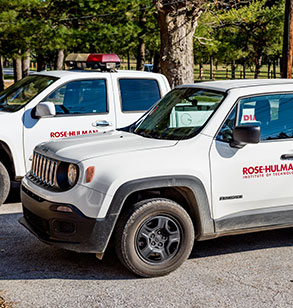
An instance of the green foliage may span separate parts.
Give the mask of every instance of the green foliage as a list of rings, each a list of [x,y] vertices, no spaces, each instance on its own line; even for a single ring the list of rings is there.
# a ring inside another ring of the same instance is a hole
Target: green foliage
[[[85,0],[1,0],[0,7],[0,54],[10,57],[23,54],[30,49],[35,56],[40,54],[51,58],[59,48],[68,52],[114,52],[122,55],[133,54],[137,47],[139,37],[144,40],[149,50],[159,50],[159,31],[157,26],[155,10],[152,0],[133,0],[129,1],[123,0],[103,1]]]
[[[214,56],[218,53],[220,46],[222,42],[218,38],[218,31],[213,27],[217,24],[215,16],[212,12],[208,11],[201,15],[199,21],[198,26],[195,31],[194,47],[195,55],[195,63],[208,63],[210,56]]]
[[[242,64],[245,60],[245,64],[254,65],[266,56],[267,60],[279,57],[281,53],[284,13],[284,1],[279,0],[275,1],[259,0],[253,0],[246,5],[242,5],[228,10],[224,9],[219,10],[215,8],[209,10],[201,16],[198,27],[195,34],[196,39],[195,44],[195,54],[196,58],[202,58],[206,60],[208,57],[213,56],[220,62],[228,64],[235,60]]]
[[[248,6],[245,6],[237,10],[233,9],[223,14],[221,19],[223,23],[227,23],[229,25],[229,30],[223,32],[224,36],[229,34],[235,37],[233,41],[240,51],[249,57],[256,58],[266,55],[270,56],[279,56],[281,51],[281,42],[283,26],[283,11],[284,13],[283,1],[279,1],[271,7],[266,5],[266,0],[260,0],[256,1],[252,1]]]
[[[92,17],[83,19],[80,15],[79,22],[71,36],[72,48],[77,51],[92,52],[114,52],[120,55],[127,55],[127,52],[133,53],[137,47],[139,37],[144,39],[149,49],[153,49],[158,48],[159,34],[156,24],[156,20],[154,16],[155,10],[150,0],[131,1],[121,0],[115,0],[110,3],[107,1],[102,1],[97,4],[94,0],[88,13]],[[90,1],[86,1],[88,5]],[[153,40],[154,36],[157,39]]]
[[[149,57],[160,50],[160,35],[157,20],[157,13],[153,0],[99,0],[0,0],[0,54],[10,58],[16,55],[22,55],[29,49],[34,56],[42,55],[50,59],[55,57],[57,50],[62,49],[67,53],[72,52],[117,52],[120,56],[135,55],[140,40],[144,41]],[[236,6],[229,6],[230,0],[224,1],[206,1],[206,8],[199,20],[194,39],[195,63],[203,62],[207,63],[212,55],[219,62],[230,64],[232,60],[252,66],[261,59],[268,61],[280,57],[281,53],[284,12],[284,0],[256,0],[245,2],[234,1]]]

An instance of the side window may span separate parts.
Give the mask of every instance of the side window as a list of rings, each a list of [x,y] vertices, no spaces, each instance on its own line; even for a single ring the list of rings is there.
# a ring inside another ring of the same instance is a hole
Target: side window
[[[216,138],[216,140],[217,140],[221,141],[230,143],[233,139],[233,130],[235,126],[236,116],[237,106],[239,105],[236,105],[222,126]]]
[[[278,139],[293,138],[293,124],[292,120],[293,116],[293,94],[284,94],[280,95],[270,95],[246,98],[240,101],[240,108],[238,120],[238,125],[253,125],[260,126],[261,132],[261,140],[269,140]]]
[[[58,89],[49,95],[44,101],[49,101],[54,103],[56,110],[56,114],[80,114],[103,113],[107,113],[107,99],[106,84],[106,80],[102,79],[96,79],[94,80],[81,80],[70,82],[63,86]]]
[[[144,111],[149,109],[153,105],[161,98],[158,84],[156,80],[152,79],[119,79],[119,83],[121,94],[121,103],[123,112],[134,111]]]

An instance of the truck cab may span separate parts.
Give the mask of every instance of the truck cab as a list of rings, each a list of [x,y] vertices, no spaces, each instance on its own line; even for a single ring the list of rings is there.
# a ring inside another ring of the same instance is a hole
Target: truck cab
[[[33,150],[36,145],[41,142],[74,136],[94,134],[111,130],[129,125],[137,119],[171,89],[165,76],[159,74],[144,72],[116,70],[120,63],[120,58],[112,56],[110,63],[114,63],[114,67],[101,69],[102,65],[107,65],[108,60],[99,55],[94,56],[86,54],[78,57],[69,56],[68,64],[74,65],[73,69],[68,71],[43,71],[26,77],[0,93],[0,205],[4,202],[8,194],[11,182],[19,181],[30,168]]]

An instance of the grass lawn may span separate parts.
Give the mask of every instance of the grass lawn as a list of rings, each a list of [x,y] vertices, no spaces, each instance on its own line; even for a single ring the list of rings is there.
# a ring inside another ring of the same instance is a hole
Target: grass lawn
[[[214,77],[213,79],[217,80],[230,79],[232,78],[231,67],[232,66],[218,65],[219,66],[214,65]],[[194,74],[195,80],[210,80],[210,65],[208,64],[204,64],[202,69],[201,76],[200,77],[200,72],[199,65],[195,65],[194,70]],[[273,70],[273,66],[270,67],[270,71],[268,75],[268,66],[264,64],[261,68],[259,78],[261,79],[270,78],[274,78]],[[244,74],[243,73],[243,68],[241,65],[237,65],[235,71],[235,79],[239,79],[243,78]],[[254,68],[249,68],[247,67],[245,71],[245,78],[248,79],[253,79],[254,77]],[[276,78],[280,78],[280,67],[276,65]]]

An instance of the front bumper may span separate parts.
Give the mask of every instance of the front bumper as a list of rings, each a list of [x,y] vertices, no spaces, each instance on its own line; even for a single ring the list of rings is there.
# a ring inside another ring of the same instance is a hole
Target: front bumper
[[[21,195],[24,216],[18,221],[43,242],[62,248],[79,252],[104,253],[111,235],[118,215],[109,213],[104,219],[98,219],[90,218],[83,215],[77,208],[72,205],[52,202],[44,199],[36,195],[26,187],[22,186]],[[55,210],[60,205],[71,207],[72,212],[60,212]]]

